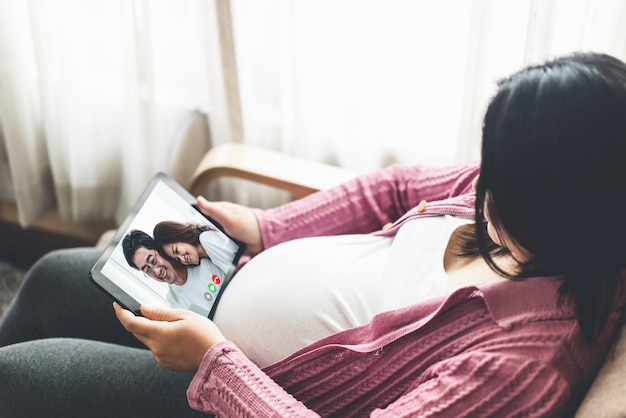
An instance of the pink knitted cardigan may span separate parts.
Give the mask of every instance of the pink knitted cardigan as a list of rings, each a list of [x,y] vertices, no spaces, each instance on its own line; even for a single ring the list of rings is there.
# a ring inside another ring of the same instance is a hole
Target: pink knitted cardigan
[[[557,304],[560,279],[552,277],[461,288],[449,296],[378,315],[369,324],[332,335],[298,351],[286,359],[260,370],[231,342],[219,343],[208,351],[188,390],[188,401],[193,408],[225,417],[384,416],[462,417],[557,416],[566,415],[574,410],[596,372],[619,323],[622,310],[613,310],[603,333],[594,345],[589,346],[583,340],[571,303]],[[359,178],[344,185],[268,211],[256,211],[266,248],[297,237],[371,232],[392,236],[405,221],[423,216],[474,214],[471,183],[479,171],[476,163],[448,168],[393,167]],[[393,227],[381,231],[381,226],[393,222]]]

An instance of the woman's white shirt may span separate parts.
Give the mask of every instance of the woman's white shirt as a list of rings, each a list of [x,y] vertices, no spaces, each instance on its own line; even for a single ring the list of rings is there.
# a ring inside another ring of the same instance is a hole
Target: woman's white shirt
[[[233,261],[238,249],[237,245],[224,234],[220,231],[212,230],[202,232],[199,236],[199,240],[202,246],[213,263],[225,272],[229,272],[233,266]]]
[[[265,250],[247,263],[234,277],[220,300],[214,320],[225,336],[239,346],[248,357],[262,368],[317,340],[336,332],[367,323],[378,313],[410,305],[451,292],[456,288],[444,271],[443,260],[446,247],[454,230],[461,225],[471,222],[470,218],[439,216],[412,220],[403,225],[394,238],[369,235],[347,235],[304,238],[283,243]]]

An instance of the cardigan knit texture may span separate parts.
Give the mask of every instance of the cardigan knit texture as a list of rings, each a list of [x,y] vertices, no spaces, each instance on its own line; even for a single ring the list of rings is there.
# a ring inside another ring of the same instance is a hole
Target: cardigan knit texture
[[[614,336],[621,317],[621,307],[612,310],[603,332],[591,346],[585,342],[575,317],[574,305],[567,299],[558,302],[561,279],[557,277],[539,277],[459,288],[451,295],[376,315],[369,324],[330,335],[261,370],[231,342],[218,343],[207,352],[187,392],[189,404],[195,409],[223,417],[479,417],[525,417],[568,416],[575,410],[596,373]],[[265,248],[296,238],[315,236],[363,233],[393,236],[404,222],[410,219],[447,214],[473,216],[475,195],[470,184],[478,174],[478,163],[450,167],[433,168],[393,166],[358,178],[338,187],[265,211],[255,210]]]

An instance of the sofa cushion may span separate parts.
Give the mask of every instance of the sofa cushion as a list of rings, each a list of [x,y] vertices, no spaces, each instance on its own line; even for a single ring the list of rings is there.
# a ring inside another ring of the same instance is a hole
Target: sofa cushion
[[[626,321],[622,326],[618,333],[616,341],[610,350],[604,363],[586,395],[575,416],[577,418],[607,418],[626,417]]]

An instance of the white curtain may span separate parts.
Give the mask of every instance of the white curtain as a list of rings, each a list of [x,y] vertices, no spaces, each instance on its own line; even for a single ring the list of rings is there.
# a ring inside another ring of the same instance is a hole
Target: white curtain
[[[179,141],[195,132],[205,132],[208,116],[211,136],[217,142],[235,140],[343,166],[363,172],[394,163],[448,164],[479,158],[481,116],[499,78],[527,64],[574,50],[597,50],[626,59],[626,2],[619,0],[221,0],[0,0],[0,165],[2,196],[14,195],[23,225],[34,221],[48,206],[57,205],[62,216],[72,220],[122,218],[153,173],[178,161],[177,173],[188,172],[193,162],[209,144],[204,140]],[[215,196],[255,205],[238,184]]]
[[[194,120],[211,113],[211,134],[228,141],[230,129],[224,111],[224,98],[214,1],[197,0],[0,0],[0,123],[2,147],[7,159],[10,182],[23,226],[32,223],[46,210],[55,204],[63,218],[76,221],[123,218],[153,173],[170,168],[174,156],[180,163],[181,155],[172,155],[172,149],[180,149],[180,132],[193,131]],[[193,139],[195,149],[185,150],[192,166],[210,145]]]
[[[598,50],[626,59],[626,2],[619,0],[344,0],[232,0],[245,136],[246,141],[303,156],[346,166],[357,171],[368,171],[393,162],[408,163],[448,164],[479,158],[481,120],[486,105],[495,88],[495,81],[526,64],[575,50]]]

